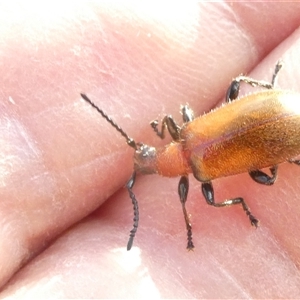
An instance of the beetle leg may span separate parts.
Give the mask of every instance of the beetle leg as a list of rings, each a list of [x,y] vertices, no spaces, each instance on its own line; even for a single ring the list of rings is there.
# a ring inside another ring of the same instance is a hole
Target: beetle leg
[[[250,171],[249,174],[254,181],[261,184],[268,185],[273,185],[275,182],[277,178],[277,176],[278,166],[276,165],[270,168],[270,170],[272,176],[270,176],[260,170],[258,170]]]
[[[158,120],[155,120],[149,123],[157,135],[162,139],[165,137],[165,129],[167,128],[171,136],[174,141],[178,141],[179,139],[180,128],[176,123],[171,115],[168,115],[163,118],[162,123],[161,131],[158,130],[157,127],[159,123]]]
[[[181,111],[183,119],[183,121],[184,123],[189,122],[193,120],[194,120],[194,113],[192,109],[187,105],[183,105],[185,106],[181,106]]]
[[[283,63],[280,59],[276,64],[275,69],[273,74],[271,83],[272,83],[273,88],[275,87],[278,76],[278,74],[281,69],[283,65]]]
[[[163,118],[162,123],[161,130],[160,132],[157,128],[159,123],[157,119],[149,123],[157,135],[162,139],[165,137],[165,132],[166,128],[167,128],[171,136],[174,141],[179,141],[180,139],[180,133],[181,127],[177,125],[172,116],[168,115]],[[194,115],[193,110],[187,105],[185,105],[181,107],[181,111],[184,123],[194,120]]]
[[[227,103],[228,102],[235,100],[238,96],[240,88],[240,83],[243,82],[249,84],[254,87],[258,86],[270,89],[274,88],[278,75],[279,72],[282,67],[283,66],[282,61],[278,61],[275,67],[274,73],[273,74],[271,83],[263,81],[256,80],[246,76],[241,75],[235,78],[231,83],[227,91],[225,99]]]
[[[172,116],[168,115],[163,118],[162,123],[161,130],[160,132],[157,128],[159,123],[158,120],[153,120],[150,124],[153,129],[158,136],[162,139],[165,137],[165,132],[166,128],[167,128],[171,136],[174,141],[179,141],[180,139],[180,133],[181,127],[177,125]],[[194,115],[193,110],[187,105],[185,105],[181,107],[181,111],[183,118],[184,123],[194,120]]]
[[[288,162],[293,163],[299,166],[300,166],[300,160],[295,159],[292,159],[288,160]]]
[[[135,235],[137,231],[139,219],[139,212],[138,203],[134,194],[132,191],[132,189],[134,185],[136,177],[136,172],[134,172],[129,180],[126,185],[129,195],[132,201],[134,213],[134,217],[133,219],[134,223],[133,224],[133,228],[130,232],[130,237],[127,244],[127,251],[129,251],[131,249]]]
[[[185,205],[186,204],[189,187],[189,183],[188,176],[182,176],[180,179],[178,187],[178,191],[180,199],[180,201],[182,205],[183,212],[185,220],[187,232],[187,241],[188,239],[187,248],[188,250],[192,250],[194,247],[194,245],[192,239],[192,228],[187,211]]]
[[[219,203],[215,203],[213,186],[211,182],[205,182],[207,183],[202,183],[202,192],[204,196],[207,203],[207,204],[211,205],[215,207],[222,207],[234,205],[239,204],[241,204],[246,214],[249,218],[251,225],[257,227],[259,221],[252,215],[250,210],[243,198],[239,197],[237,198],[229,199]]]
[[[237,81],[237,79],[234,79],[231,83],[226,93],[225,99],[227,104],[229,102],[230,102],[236,99],[238,96],[240,88],[240,81]]]
[[[272,89],[273,87],[272,83],[261,81],[256,80],[249,77],[243,76],[242,75],[237,77],[232,81],[232,82],[229,87],[226,94],[226,102],[229,102],[235,100],[238,96],[240,88],[240,83],[243,82],[247,83],[254,87],[258,86],[263,87],[268,89]]]

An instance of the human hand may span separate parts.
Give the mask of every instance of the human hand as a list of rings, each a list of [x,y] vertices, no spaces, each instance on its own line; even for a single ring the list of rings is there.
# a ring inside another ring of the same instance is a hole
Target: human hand
[[[2,297],[76,298],[274,298],[299,296],[299,226],[297,221],[300,214],[298,177],[300,169],[290,164],[279,165],[279,181],[272,187],[257,185],[245,174],[213,181],[217,199],[241,196],[246,199],[253,213],[261,222],[259,229],[254,231],[240,207],[217,209],[207,206],[201,194],[200,183],[191,179],[187,209],[191,215],[195,252],[186,252],[186,232],[177,190],[178,179],[168,179],[157,176],[139,176],[134,189],[140,208],[140,222],[132,251],[126,252],[126,245],[133,218],[132,206],[126,190],[122,188],[133,170],[132,151],[121,136],[87,104],[79,98],[83,91],[136,140],[157,146],[167,143],[158,139],[149,126],[150,120],[171,113],[180,124],[179,106],[188,102],[198,116],[221,104],[231,78],[254,69],[249,76],[269,81],[275,64],[280,57],[284,62],[284,69],[279,73],[278,87],[299,91],[299,19],[300,5],[296,3],[213,3],[175,2],[171,4],[135,2],[124,4],[79,2],[71,3],[27,4],[18,4],[1,4],[1,107],[0,147],[1,163],[0,246]]]

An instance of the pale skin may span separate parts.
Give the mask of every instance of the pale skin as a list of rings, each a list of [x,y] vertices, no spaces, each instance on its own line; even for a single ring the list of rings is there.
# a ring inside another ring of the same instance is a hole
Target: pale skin
[[[257,184],[246,174],[215,180],[214,185],[217,201],[240,196],[246,200],[253,213],[260,221],[260,227],[255,231],[240,207],[217,209],[206,205],[198,182],[190,176],[190,190],[187,205],[193,228],[194,252],[186,252],[186,232],[177,190],[178,178],[168,179],[154,175],[138,177],[134,190],[140,206],[140,223],[132,250],[127,252],[126,247],[133,216],[131,202],[123,186],[132,173],[132,149],[127,146],[124,139],[94,110],[79,97],[82,91],[103,109],[134,139],[159,147],[170,140],[160,141],[150,128],[149,121],[169,113],[181,124],[180,105],[188,102],[198,115],[220,105],[232,78],[243,72],[254,78],[270,81],[276,60],[283,59],[284,66],[278,77],[278,87],[300,91],[299,50],[300,3],[269,3],[197,4],[177,1],[175,5],[142,4],[128,2],[127,6],[78,2],[70,6],[60,4],[15,6],[0,4],[0,79],[0,184],[0,272],[1,296],[25,297],[100,298],[164,298],[296,298],[300,296],[299,260],[300,167],[286,163],[279,166],[279,179],[272,188]],[[245,87],[241,93],[253,91],[251,87]]]

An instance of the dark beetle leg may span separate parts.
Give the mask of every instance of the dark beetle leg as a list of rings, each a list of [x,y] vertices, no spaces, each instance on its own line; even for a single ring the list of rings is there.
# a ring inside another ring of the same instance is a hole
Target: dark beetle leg
[[[271,177],[265,173],[259,170],[250,171],[249,174],[254,181],[261,184],[268,185],[273,185],[275,182],[277,178],[278,166],[276,165],[272,167],[271,166],[270,171],[272,175]]]
[[[272,83],[270,83],[268,82],[255,80],[249,77],[243,76],[242,75],[237,77],[232,81],[232,82],[229,87],[226,94],[226,102],[229,102],[235,100],[238,96],[240,88],[240,83],[243,82],[247,83],[253,86],[253,87],[260,86],[268,89],[272,89],[273,87]]]
[[[206,182],[208,183],[202,183],[202,192],[204,196],[207,203],[215,207],[222,207],[234,205],[239,204],[241,204],[252,225],[256,227],[258,226],[258,220],[252,215],[250,210],[243,198],[235,198],[227,200],[224,201],[219,203],[215,203],[213,186],[212,186],[211,182]]]
[[[165,137],[165,132],[166,128],[167,128],[171,136],[174,141],[179,141],[180,139],[180,133],[181,127],[177,125],[172,116],[168,115],[163,118],[160,132],[157,128],[159,123],[157,119],[149,123],[157,135],[162,139]],[[184,123],[192,121],[194,119],[194,115],[193,110],[188,107],[190,106],[185,105],[181,107],[181,111]]]
[[[292,159],[288,160],[288,162],[293,163],[299,166],[300,166],[300,160],[295,159]]]
[[[179,140],[180,127],[178,126],[174,120],[171,115],[170,115],[163,117],[161,131],[158,130],[157,127],[159,123],[158,120],[155,120],[150,123],[151,126],[157,135],[162,139],[165,137],[165,129],[167,128],[173,140],[175,141]]]
[[[188,176],[182,176],[179,182],[178,189],[179,196],[183,211],[187,232],[187,250],[193,250],[194,246],[192,239],[192,228],[186,208],[185,204],[186,204],[188,194],[189,184]],[[163,139],[165,137],[165,133],[166,127],[174,141],[180,141],[180,132],[181,128],[176,124],[172,116],[168,115],[163,118],[162,123],[161,132],[157,128],[158,124],[157,120],[152,121],[150,124],[153,129],[159,137]],[[181,111],[184,123],[192,121],[194,118],[194,114],[192,110],[187,106],[189,105],[185,105],[181,107]]]
[[[188,239],[187,248],[188,250],[192,250],[194,247],[194,245],[192,241],[192,228],[187,211],[185,206],[187,199],[188,191],[189,187],[189,183],[188,176],[182,176],[179,182],[178,188],[178,192],[180,197],[180,201],[182,205],[183,212],[186,225],[187,233],[187,241]]]
[[[184,123],[189,122],[193,120],[194,120],[194,113],[192,109],[187,105],[185,105],[181,107],[181,111]]]
[[[280,60],[276,63],[274,72],[273,74],[271,83],[274,89],[278,76],[278,74],[281,69],[283,65],[283,62]]]
[[[275,69],[273,74],[271,83],[263,81],[259,81],[242,75],[235,78],[230,85],[227,91],[226,96],[226,102],[229,102],[235,100],[238,96],[240,88],[240,83],[243,82],[249,84],[254,87],[258,86],[270,89],[274,88],[277,79],[278,73],[282,67],[282,62],[278,61],[275,67]]]
[[[133,224],[133,228],[130,232],[130,236],[129,240],[127,244],[127,249],[128,251],[131,249],[135,235],[137,231],[139,219],[139,212],[138,203],[133,192],[132,193],[132,189],[134,185],[136,176],[136,172],[134,172],[129,180],[126,185],[130,197],[132,201],[134,213],[134,220],[133,218],[134,223]]]

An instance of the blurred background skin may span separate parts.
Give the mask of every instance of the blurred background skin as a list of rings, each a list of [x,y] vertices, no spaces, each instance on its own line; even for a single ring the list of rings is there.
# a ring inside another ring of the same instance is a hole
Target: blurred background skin
[[[160,141],[151,130],[149,122],[168,113],[180,122],[179,106],[188,102],[198,116],[221,104],[231,79],[241,73],[246,73],[257,79],[270,80],[275,63],[280,58],[284,60],[284,68],[279,74],[278,87],[299,91],[300,46],[299,39],[300,3],[212,3],[188,1],[143,2],[139,1],[113,2],[82,1],[41,3],[34,1],[0,2],[0,242],[0,271],[1,297],[124,298],[296,298],[300,296],[299,260],[300,169],[287,163],[279,167],[279,180],[272,188],[255,184],[247,174],[216,180],[214,184],[217,202],[229,197],[244,196],[255,216],[261,220],[259,229],[252,228],[240,207],[217,210],[207,206],[201,194],[200,183],[191,178],[187,207],[192,219],[195,252],[186,252],[186,231],[177,192],[178,179],[168,179],[157,176],[140,176],[134,189],[140,208],[140,224],[133,248],[129,253],[125,249],[133,218],[132,205],[124,186],[132,171],[132,151],[121,136],[87,104],[80,99],[80,93],[84,92],[103,109],[133,138],[159,147],[170,140]],[[245,87],[242,93],[250,92],[251,88]]]

